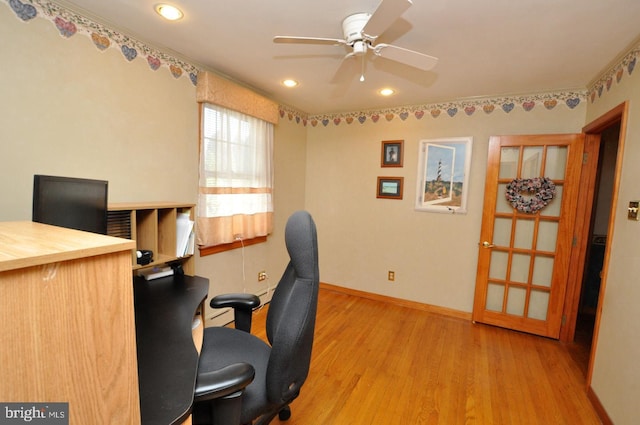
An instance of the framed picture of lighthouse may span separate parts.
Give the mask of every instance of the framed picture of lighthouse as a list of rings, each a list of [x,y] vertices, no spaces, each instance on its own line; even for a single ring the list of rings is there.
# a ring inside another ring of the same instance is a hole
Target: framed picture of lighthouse
[[[404,140],[393,140],[391,141],[382,141],[381,163],[381,167],[403,167],[403,152],[404,154],[403,146]]]
[[[466,206],[472,146],[472,137],[422,140],[419,143],[419,159],[415,210],[447,213],[467,213]]]

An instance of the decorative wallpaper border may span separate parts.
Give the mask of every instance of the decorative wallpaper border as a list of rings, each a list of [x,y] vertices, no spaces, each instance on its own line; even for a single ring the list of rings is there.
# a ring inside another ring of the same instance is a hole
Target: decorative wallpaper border
[[[356,122],[362,124],[369,120],[375,123],[382,120],[387,121],[398,119],[404,121],[411,117],[422,120],[426,115],[435,118],[447,116],[452,118],[458,115],[491,114],[498,111],[508,114],[516,108],[520,108],[528,112],[536,108],[543,108],[550,111],[560,105],[573,109],[587,100],[587,90],[583,91],[566,91],[527,95],[485,98],[480,98],[469,100],[398,107],[386,109],[323,115],[306,116],[302,113],[291,108],[280,106],[280,118],[286,117],[304,125],[309,124],[314,127],[321,125],[326,127],[330,124],[339,125],[343,123],[350,124]]]
[[[279,116],[306,126],[322,126],[371,122],[414,119],[423,119],[426,115],[435,118],[501,112],[508,114],[516,108],[520,108],[527,112],[537,108],[552,110],[560,105],[573,109],[583,102],[595,102],[609,91],[614,83],[619,84],[624,77],[632,75],[640,53],[640,43],[626,54],[620,62],[607,71],[589,87],[582,90],[560,91],[538,94],[480,98],[439,103],[405,106],[379,110],[370,110],[333,114],[310,115],[286,105],[279,105]],[[176,79],[186,75],[195,87],[197,83],[197,75],[200,70],[195,66],[149,46],[135,39],[73,12],[49,0],[0,0],[8,5],[22,22],[27,22],[39,16],[47,19],[55,25],[62,37],[69,38],[79,33],[88,35],[98,50],[103,51],[110,47],[117,48],[129,63],[138,57],[143,57],[147,62],[151,70],[156,71],[162,67],[167,68]]]
[[[589,98],[592,104],[603,95],[605,88],[607,92],[611,89],[614,80],[618,85],[624,77],[626,72],[628,76],[631,76],[633,72],[640,55],[640,43],[627,53],[618,64],[614,65],[610,70],[606,72],[596,81],[592,85],[589,90]]]
[[[360,111],[336,114],[309,115],[282,104],[279,109],[280,117],[305,125],[318,126],[339,125],[343,123],[350,124],[357,122],[362,124],[369,120],[375,123],[381,120],[390,121],[397,119],[404,121],[411,117],[422,119],[426,114],[434,118],[447,116],[452,117],[463,114],[469,116],[479,113],[491,114],[496,111],[501,111],[508,114],[515,108],[521,108],[526,112],[542,107],[548,110],[552,110],[558,106],[563,105],[571,109],[586,101],[595,102],[609,92],[614,82],[618,85],[625,76],[631,76],[640,56],[640,43],[625,55],[620,62],[607,71],[589,87],[583,90],[569,91],[562,91],[538,94],[503,97],[493,97],[420,105],[398,107],[389,109]]]
[[[162,67],[167,68],[175,79],[185,76],[189,78],[193,85],[197,85],[197,75],[199,70],[194,66],[151,47],[133,38],[77,14],[50,1],[44,0],[0,0],[8,4],[18,18],[27,23],[38,16],[49,20],[55,25],[62,37],[69,38],[79,33],[86,35],[90,38],[98,50],[103,51],[111,47],[118,49],[129,63],[138,57],[145,58],[151,70],[156,71]]]

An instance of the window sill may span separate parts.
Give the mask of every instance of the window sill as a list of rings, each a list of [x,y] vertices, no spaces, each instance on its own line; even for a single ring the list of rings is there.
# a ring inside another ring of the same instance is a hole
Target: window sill
[[[248,246],[266,242],[267,240],[267,236],[261,236],[255,238],[239,241],[235,241],[230,243],[213,246],[199,247],[200,257],[211,255],[232,250]]]

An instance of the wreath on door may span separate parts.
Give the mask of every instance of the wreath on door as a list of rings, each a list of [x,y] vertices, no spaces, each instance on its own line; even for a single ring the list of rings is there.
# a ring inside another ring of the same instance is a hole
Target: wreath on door
[[[517,178],[508,183],[506,188],[505,195],[508,202],[517,210],[523,213],[534,214],[541,210],[553,200],[556,192],[556,187],[552,180],[546,177],[535,177],[537,178],[525,179]],[[523,193],[531,196],[525,197]]]

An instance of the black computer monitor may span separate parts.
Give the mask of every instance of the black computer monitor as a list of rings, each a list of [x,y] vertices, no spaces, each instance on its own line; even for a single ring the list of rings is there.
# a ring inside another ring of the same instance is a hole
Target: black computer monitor
[[[77,178],[41,175],[34,175],[32,221],[69,228],[103,234],[107,234],[107,217],[108,185],[107,181]]]

